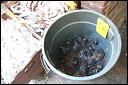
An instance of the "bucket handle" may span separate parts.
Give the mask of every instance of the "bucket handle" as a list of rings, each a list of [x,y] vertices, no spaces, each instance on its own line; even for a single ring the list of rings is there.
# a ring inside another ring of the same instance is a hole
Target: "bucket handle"
[[[50,73],[51,70],[50,69],[43,58],[43,54],[40,54],[41,64],[42,62],[43,67],[46,72],[46,73]]]

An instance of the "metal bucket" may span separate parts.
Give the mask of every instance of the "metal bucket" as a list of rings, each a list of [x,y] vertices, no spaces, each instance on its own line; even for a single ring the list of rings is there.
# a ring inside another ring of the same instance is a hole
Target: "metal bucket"
[[[119,57],[121,49],[121,38],[117,28],[112,22],[112,21],[105,16],[95,11],[89,10],[75,10],[77,11],[72,11],[65,14],[59,18],[46,29],[45,32],[42,42],[43,44],[42,51],[43,57],[40,59],[44,60],[51,70],[57,74],[63,77],[74,80],[88,80],[93,79],[99,77],[109,71],[114,65],[117,61]],[[99,41],[103,48],[107,57],[108,61],[106,65],[100,72],[90,76],[80,77],[76,77],[68,75],[62,72],[57,68],[57,64],[56,62],[58,61],[59,57],[58,53],[58,49],[67,39],[72,38],[77,35],[86,35],[95,37]],[[108,38],[104,38],[99,35],[96,31],[96,24],[97,20],[99,17],[103,19],[106,23],[108,23],[110,27],[109,30],[107,37]]]

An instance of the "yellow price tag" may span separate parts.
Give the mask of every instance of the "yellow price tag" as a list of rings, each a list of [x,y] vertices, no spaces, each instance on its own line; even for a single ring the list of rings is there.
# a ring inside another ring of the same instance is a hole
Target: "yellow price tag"
[[[100,18],[98,18],[97,21],[96,27],[96,31],[104,38],[106,38],[109,28],[109,25]]]

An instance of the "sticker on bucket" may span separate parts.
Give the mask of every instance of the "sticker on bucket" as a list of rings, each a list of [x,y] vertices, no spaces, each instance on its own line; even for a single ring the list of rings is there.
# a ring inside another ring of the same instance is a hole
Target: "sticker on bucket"
[[[96,30],[103,38],[107,38],[106,37],[108,33],[109,27],[109,25],[100,18],[99,19],[98,17],[96,26]]]

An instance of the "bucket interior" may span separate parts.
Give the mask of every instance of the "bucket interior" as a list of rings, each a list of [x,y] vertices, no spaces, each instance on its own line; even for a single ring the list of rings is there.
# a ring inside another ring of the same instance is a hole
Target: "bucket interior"
[[[103,47],[105,54],[105,58],[106,56],[108,61],[111,55],[112,50],[110,41],[107,39],[105,39],[99,35],[96,31],[96,27],[95,25],[91,23],[81,22],[74,22],[76,23],[71,23],[59,30],[52,39],[50,46],[49,44],[49,49],[50,47],[48,54],[49,52],[48,56],[49,54],[49,59],[54,67],[57,69],[58,69],[58,65],[57,61],[58,63],[60,59],[59,51],[60,53],[59,49],[61,45],[62,46],[65,42],[66,43],[67,40],[71,38],[75,38],[77,36],[86,36],[86,35],[90,37],[95,38],[99,43],[101,47],[102,45],[102,49]]]

